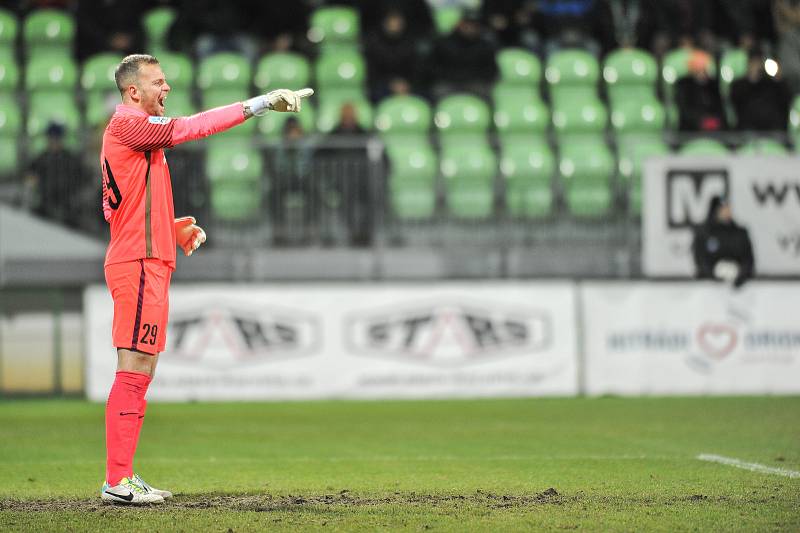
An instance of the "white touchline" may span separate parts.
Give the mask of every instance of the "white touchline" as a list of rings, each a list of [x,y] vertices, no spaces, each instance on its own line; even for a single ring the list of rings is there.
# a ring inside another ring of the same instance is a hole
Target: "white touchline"
[[[742,461],[738,459],[711,454],[700,454],[696,458],[703,461],[715,462],[751,471],[763,473],[783,476],[791,478],[800,478],[800,472],[792,470],[768,466],[757,463],[751,463]]]

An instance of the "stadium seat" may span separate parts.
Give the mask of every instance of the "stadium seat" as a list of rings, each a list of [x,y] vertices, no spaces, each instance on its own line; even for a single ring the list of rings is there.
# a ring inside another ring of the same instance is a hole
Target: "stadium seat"
[[[798,95],[793,98],[789,116],[789,132],[795,147],[795,151],[800,150],[800,95]]]
[[[431,125],[432,110],[426,101],[416,96],[401,95],[386,98],[380,102],[376,110],[375,127],[383,135],[410,133],[411,134],[427,134]]]
[[[491,94],[493,102],[495,106],[501,105],[505,101],[515,100],[527,102],[535,102],[542,101],[538,89],[527,85],[518,85],[513,83],[499,82],[493,86]]]
[[[200,61],[198,68],[197,85],[201,91],[228,89],[242,90],[249,94],[249,89],[252,76],[252,71],[249,61],[242,55],[236,53],[220,52],[209,56]]]
[[[18,153],[19,151],[18,144],[18,140],[16,137],[6,136],[0,136],[0,178],[7,176],[11,176],[17,172],[19,159]]]
[[[553,202],[552,179],[555,168],[555,161],[551,150],[544,141],[536,142],[508,143],[504,144],[499,167],[505,182],[505,200],[508,213],[515,217],[542,217],[551,213]]]
[[[12,92],[17,89],[19,81],[19,69],[12,53],[6,53],[0,52],[0,92]]]
[[[606,146],[601,140],[587,140],[585,141],[564,143],[560,145],[559,171],[565,192],[565,198],[568,209],[575,216],[581,218],[601,217],[608,214],[612,201],[611,180],[614,170],[614,159]]]
[[[21,109],[19,103],[13,95],[0,95],[0,137],[17,137],[21,131],[22,117]]]
[[[618,103],[631,100],[642,101],[651,101],[656,99],[656,82],[658,78],[658,68],[655,58],[648,52],[642,50],[629,48],[623,48],[610,53],[606,58],[603,69],[603,77],[606,83],[610,104],[613,109]]]
[[[731,84],[737,79],[745,75],[747,71],[747,61],[748,63],[747,53],[742,49],[729,49],[724,52],[720,59],[720,90],[724,98],[728,96]]]
[[[768,138],[756,138],[758,139],[753,139],[742,145],[736,152],[737,154],[744,155],[761,155],[780,156],[788,154],[788,150],[784,144],[774,139]]]
[[[189,116],[194,114],[197,112],[197,108],[193,102],[189,91],[177,90],[179,91],[173,90],[170,93],[165,103],[166,111],[166,115],[173,117]]]
[[[214,218],[219,221],[236,222],[255,220],[259,217],[262,198],[262,187],[261,178],[263,170],[263,162],[261,156],[257,150],[248,146],[222,139],[209,140],[206,155],[206,174],[209,180],[210,202]]]
[[[726,146],[720,142],[712,139],[696,139],[686,143],[680,148],[678,152],[680,155],[703,156],[715,156],[728,155],[729,152]]]
[[[618,164],[619,174],[627,191],[629,211],[633,214],[640,214],[642,198],[642,181],[644,166],[647,158],[669,154],[669,147],[659,138],[643,138],[639,135],[632,135],[627,138],[618,139],[618,149],[619,153]]]
[[[436,200],[436,184],[437,168],[435,155],[429,144],[413,142],[409,143],[398,143],[388,148],[387,153],[390,164],[390,170],[388,182],[390,205],[395,216],[401,219],[409,220],[430,218],[434,215]]]
[[[247,99],[251,95],[247,88],[225,87],[220,89],[209,89],[201,92],[201,109],[205,110],[228,105],[236,102],[240,102]],[[257,127],[258,120],[248,120],[243,123],[222,133],[217,134],[217,137],[227,139],[240,139],[252,137]],[[166,105],[171,109],[170,95],[167,100]]]
[[[487,144],[470,145],[454,144],[443,148],[440,163],[441,171],[445,181],[445,202],[449,212],[457,218],[468,219],[486,219],[493,213],[494,187],[494,177],[496,173],[496,159],[494,153]]]
[[[462,14],[462,9],[457,6],[442,6],[433,10],[434,22],[438,34],[443,35],[451,33],[461,18]]]
[[[72,57],[72,46],[75,35],[75,23],[73,17],[68,12],[52,9],[40,9],[34,11],[25,19],[23,32],[25,52],[29,59],[43,53]]]
[[[118,55],[111,53],[101,53],[90,57],[84,62],[80,82],[84,91],[85,101],[85,118],[87,125],[96,126],[104,122],[113,114],[114,106],[120,100],[114,77],[115,68],[121,59]]]
[[[566,49],[552,53],[548,59],[545,71],[545,78],[549,87],[551,100],[555,106],[559,106],[562,100],[577,100],[591,98],[597,98],[597,85],[599,77],[599,65],[595,57],[583,50],[573,49]]]
[[[255,86],[263,92],[279,88],[299,89],[309,85],[311,72],[310,64],[304,56],[291,52],[274,53],[264,56],[258,63],[254,80]]]
[[[71,91],[75,89],[78,77],[78,68],[70,58],[48,55],[38,55],[27,64],[26,71],[25,88],[30,91],[49,91],[58,92]]]
[[[159,62],[168,82],[173,90],[177,89],[184,90],[191,90],[194,79],[194,75],[192,63],[188,56],[179,53],[167,52],[161,52],[158,57]]]
[[[652,133],[659,133],[663,131],[665,123],[665,112],[663,107],[659,101],[653,100],[642,102],[635,100],[624,100],[617,103],[611,113],[611,123],[614,129],[618,134],[623,133],[639,132]]]
[[[265,116],[255,119],[256,128],[266,141],[276,141],[280,139],[282,135],[284,125],[288,118],[292,117],[297,119],[305,132],[310,134],[315,131],[315,111],[313,105],[307,102],[302,104],[302,110],[299,114],[268,112]]]
[[[493,117],[494,123],[501,138],[521,134],[545,134],[550,120],[550,113],[548,107],[540,100],[529,101],[508,99],[503,99],[495,104]]]
[[[519,48],[506,48],[499,51],[496,55],[496,60],[499,72],[499,81],[510,84],[536,87],[537,91],[541,80],[541,63],[537,56],[526,50]]]
[[[441,99],[437,104],[434,117],[434,123],[439,134],[439,138],[442,144],[463,144],[475,141],[485,144],[490,121],[490,114],[488,105],[481,99],[475,96],[467,94],[454,94]]]
[[[357,10],[347,6],[327,6],[316,9],[311,16],[308,34],[309,40],[325,49],[353,48],[357,46],[360,36],[360,18]]]
[[[315,64],[315,82],[321,94],[333,88],[355,87],[362,90],[366,76],[366,70],[364,58],[361,54],[355,51],[335,52],[331,51],[320,55]]]
[[[341,112],[342,105],[346,103],[351,103],[355,106],[358,123],[365,131],[370,131],[373,123],[373,113],[371,104],[366,99],[340,100],[332,100],[326,97],[320,104],[316,122],[317,130],[322,133],[327,133],[335,129],[338,124]]]
[[[597,135],[604,133],[607,123],[607,113],[602,103],[595,99],[588,99],[565,103],[552,111],[552,120],[555,131],[560,140],[566,137],[572,138],[587,134]]]
[[[72,94],[46,92],[44,93],[33,94],[30,99],[27,120],[27,132],[30,142],[30,152],[35,155],[40,152],[46,145],[45,133],[48,126],[52,121],[65,127],[65,144],[73,149],[78,147],[78,135],[81,123],[80,114]]]
[[[4,49],[13,50],[16,40],[18,29],[18,24],[16,16],[11,12],[4,9],[0,9],[0,49]]]
[[[167,37],[171,26],[175,20],[177,14],[174,8],[166,6],[151,9],[142,16],[142,25],[144,29],[148,51],[152,54],[157,54],[167,49]]]

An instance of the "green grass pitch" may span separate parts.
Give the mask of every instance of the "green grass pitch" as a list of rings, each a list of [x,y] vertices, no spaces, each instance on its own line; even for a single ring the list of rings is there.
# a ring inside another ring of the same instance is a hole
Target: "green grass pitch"
[[[750,398],[544,399],[443,401],[150,404],[137,457],[137,471],[153,485],[174,490],[178,495],[165,505],[134,509],[100,504],[98,494],[104,471],[103,405],[74,400],[7,400],[0,403],[0,531],[373,531],[377,530],[492,531],[800,531],[800,478],[791,477],[800,470],[800,397],[754,397]],[[778,469],[786,475],[757,472],[696,459],[705,452]]]

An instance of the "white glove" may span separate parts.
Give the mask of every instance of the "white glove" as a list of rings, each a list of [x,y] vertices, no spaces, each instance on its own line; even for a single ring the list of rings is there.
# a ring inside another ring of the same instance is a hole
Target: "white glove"
[[[264,114],[269,110],[281,112],[300,112],[302,99],[310,96],[314,94],[313,88],[305,88],[297,91],[285,89],[278,89],[265,94],[250,99],[244,102],[244,106],[249,109],[252,114],[256,116],[260,116]]]
[[[739,274],[739,267],[735,262],[726,260],[720,260],[715,264],[713,272],[714,277],[727,283],[734,283]]]

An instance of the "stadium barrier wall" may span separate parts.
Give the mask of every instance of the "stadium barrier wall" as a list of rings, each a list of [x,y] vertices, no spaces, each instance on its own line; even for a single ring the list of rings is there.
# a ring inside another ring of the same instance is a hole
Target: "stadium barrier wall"
[[[796,317],[796,302],[800,301],[800,284],[788,282],[755,282],[735,291],[721,284],[677,282],[605,282],[577,283],[561,281],[416,284],[178,285],[172,293],[168,346],[159,363],[159,375],[150,392],[154,400],[291,399],[330,398],[401,398],[627,394],[795,394],[800,392],[800,322]],[[115,360],[110,341],[112,304],[105,287],[96,286],[85,292],[88,397],[103,402],[113,377]]]
[[[702,157],[670,156],[650,159],[645,163],[642,218],[642,264],[644,273],[649,276],[684,277],[694,275],[694,266],[691,252],[692,227],[705,221],[711,199],[716,196],[729,197],[734,219],[749,230],[753,248],[757,273],[767,276],[800,276],[800,177],[796,174],[800,158],[793,156],[748,156]]]

